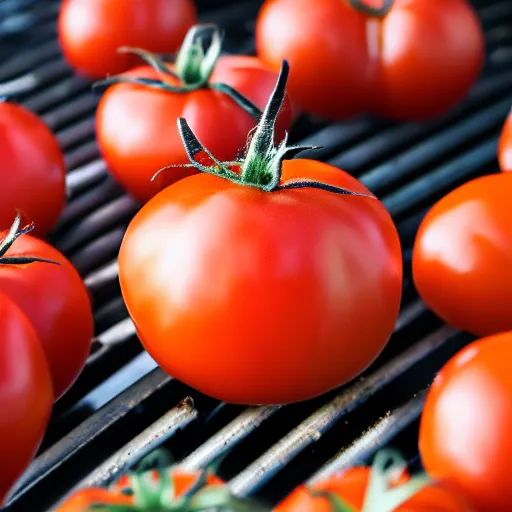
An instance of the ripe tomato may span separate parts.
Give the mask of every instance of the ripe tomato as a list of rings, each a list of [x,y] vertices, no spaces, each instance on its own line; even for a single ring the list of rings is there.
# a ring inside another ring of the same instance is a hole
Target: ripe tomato
[[[0,406],[2,411],[0,418],[0,451],[2,458],[0,474],[0,507],[9,490],[32,460],[42,439],[50,416],[53,399],[51,380],[46,360],[35,331],[27,318],[16,304],[4,294],[0,293]]]
[[[0,229],[7,229],[12,223],[13,212],[17,209],[22,210],[30,220],[36,224],[35,234],[42,236],[49,232],[57,221],[65,202],[65,170],[63,157],[56,139],[47,127],[37,116],[18,105],[0,101],[0,156],[2,163],[2,174],[0,190]]]
[[[510,359],[512,355],[512,333],[508,332],[481,339],[467,346],[448,362],[435,379],[427,398],[420,425],[420,450],[426,470],[435,478],[445,479],[466,494],[473,502],[479,512],[509,512],[512,501],[512,491],[510,473],[510,454],[512,450],[512,440],[510,433],[512,426],[512,375],[510,369]]]
[[[62,396],[76,379],[81,371],[89,353],[93,332],[93,320],[90,301],[84,283],[73,265],[57,250],[42,240],[23,233],[6,251],[0,258],[0,290],[7,295],[19,305],[34,326],[47,358],[53,382],[55,400]],[[58,265],[41,262],[25,263],[17,258],[27,257],[56,261]],[[0,240],[5,240],[6,232],[0,234]]]
[[[500,166],[502,171],[508,172],[512,171],[512,111],[507,118],[500,139],[499,143],[498,156]]]
[[[224,401],[251,404],[286,403],[311,398],[343,384],[363,371],[380,353],[391,334],[400,308],[402,261],[397,231],[385,207],[356,179],[334,167],[314,160],[282,160],[304,148],[287,148],[284,142],[274,149],[274,125],[284,99],[288,67],[285,63],[264,115],[248,144],[246,158],[236,164],[218,162],[209,168],[191,158],[206,152],[183,119],[178,124],[191,159],[203,173],[186,178],[161,191],[140,210],[128,227],[119,255],[121,291],[144,346],[165,371],[195,388]]]
[[[223,92],[202,87],[188,92],[174,92],[131,83],[119,83],[109,88],[101,99],[97,113],[97,133],[99,146],[103,156],[116,179],[137,199],[146,201],[169,184],[198,171],[190,168],[178,168],[164,174],[152,182],[152,178],[161,168],[171,165],[184,164],[188,161],[175,122],[178,117],[186,117],[190,125],[215,155],[222,160],[234,160],[245,143],[247,134],[256,124],[252,117]],[[263,108],[274,86],[277,74],[254,56],[224,56],[219,58],[211,75],[210,82],[227,84],[249,99],[259,108]],[[162,75],[149,65],[128,72],[124,76],[130,78],[158,79]],[[277,136],[282,137],[291,124],[292,113],[288,100],[279,118]],[[173,77],[167,77],[167,82],[173,82]]]
[[[58,31],[61,47],[68,62],[81,74],[94,78],[103,78],[108,74],[116,74],[124,71],[135,65],[138,60],[132,55],[117,53],[118,48],[125,46],[143,47],[150,51],[165,53],[174,53],[181,43],[187,31],[196,21],[196,10],[192,0],[109,0],[63,0],[58,23]]]
[[[462,99],[478,76],[484,57],[484,37],[476,15],[466,0],[397,0],[389,2],[382,0],[266,0],[259,15],[257,25],[257,52],[262,59],[277,68],[283,59],[288,59],[292,69],[289,87],[291,98],[303,109],[313,114],[329,118],[342,118],[363,112],[372,112],[389,118],[401,120],[419,120],[440,114]],[[370,14],[366,11],[376,4],[380,5],[390,3],[391,7],[386,14]]]
[[[382,498],[374,501],[378,508],[373,508],[365,504],[368,492],[368,485],[371,474],[371,467],[356,467],[334,475],[314,485],[310,488],[303,485],[296,489],[275,508],[273,512],[335,512],[329,496],[336,496],[346,508],[348,512],[364,511],[380,512],[384,506]],[[444,485],[433,483],[424,487],[393,510],[395,512],[471,512],[472,510],[462,497]],[[410,477],[405,473],[398,483],[389,482],[390,488],[396,488],[408,482]]]
[[[111,506],[114,511],[116,505],[134,506],[133,510],[160,510],[160,506],[164,507],[173,504],[175,500],[191,490],[197,484],[202,471],[186,472],[177,468],[163,472],[149,471],[141,474],[131,473],[120,478],[109,490],[97,488],[84,489],[73,494],[56,512],[92,512],[103,504],[106,512]],[[224,483],[213,475],[207,475],[204,487],[219,487]],[[132,485],[135,478],[138,485]]]
[[[412,266],[415,285],[422,298],[431,309],[452,326],[482,336],[512,329],[512,273],[510,259],[510,252],[512,248],[512,213],[510,209],[510,199],[512,192],[512,174],[502,173],[475,179],[459,187],[440,200],[428,213],[420,226],[413,251]]]

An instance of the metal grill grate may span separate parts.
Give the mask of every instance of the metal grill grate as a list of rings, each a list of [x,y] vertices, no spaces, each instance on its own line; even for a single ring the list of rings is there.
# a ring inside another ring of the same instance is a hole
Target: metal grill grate
[[[232,491],[240,495],[255,493],[274,503],[299,483],[372,456],[377,448],[391,441],[413,458],[417,455],[417,422],[421,409],[424,389],[443,362],[468,341],[469,337],[443,326],[421,303],[413,290],[410,274],[411,245],[421,218],[432,203],[455,186],[475,176],[496,170],[496,139],[512,101],[512,2],[505,0],[475,0],[487,36],[488,58],[482,78],[465,102],[444,117],[427,123],[397,125],[366,117],[342,123],[329,123],[304,117],[299,119],[292,134],[295,140],[325,146],[314,156],[354,173],[382,199],[397,223],[404,249],[405,271],[403,308],[391,341],[379,360],[358,381],[318,399],[292,406],[247,408],[219,403],[166,376],[141,349],[121,298],[117,278],[116,256],[125,227],[139,206],[123,193],[107,173],[94,141],[94,111],[97,101],[87,82],[74,76],[61,57],[56,37],[57,0],[5,0],[0,3],[0,95],[13,95],[18,101],[39,114],[57,134],[66,156],[69,202],[52,240],[75,263],[93,296],[97,337],[86,369],[72,390],[57,405],[40,454],[16,487],[8,511],[45,510],[76,485],[105,483],[163,441],[187,468],[200,468],[231,447],[219,475],[228,480]],[[253,52],[253,22],[261,0],[198,1],[202,18],[218,23],[227,31],[226,50],[232,52]]]

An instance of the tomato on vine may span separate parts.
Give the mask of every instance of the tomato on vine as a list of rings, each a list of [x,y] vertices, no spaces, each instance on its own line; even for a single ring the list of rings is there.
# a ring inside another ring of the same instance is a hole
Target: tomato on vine
[[[4,293],[0,292],[0,407],[2,412],[0,418],[0,452],[2,456],[0,475],[0,506],[2,506],[8,492],[30,463],[35,455],[43,437],[51,412],[53,401],[53,394],[51,380],[47,362],[36,333],[29,320],[19,307]]]
[[[228,402],[258,404],[294,402],[317,396],[350,380],[367,368],[383,349],[392,332],[398,314],[402,287],[402,259],[397,231],[387,210],[361,183],[343,171],[323,163],[308,159],[286,160],[306,148],[286,145],[286,139],[274,148],[276,119],[283,103],[289,66],[284,62],[278,82],[258,126],[250,138],[245,159],[223,162],[201,144],[184,119],[177,121],[190,162],[186,167],[201,172],[165,188],[143,207],[129,225],[119,253],[120,283],[124,299],[144,347],[166,372],[202,392]]]
[[[421,419],[419,441],[420,451],[425,468],[432,477],[445,480],[467,496],[478,512],[509,512],[512,501],[512,491],[510,476],[510,454],[512,450],[512,374],[510,370],[510,361],[512,357],[512,333],[508,332],[480,339],[464,348],[443,367],[430,388]]]
[[[55,137],[41,119],[21,106],[0,100],[0,157],[1,161],[0,212],[0,230],[8,229],[12,222],[13,211],[22,210],[30,221],[36,224],[35,234],[42,237],[53,228],[59,217],[65,202],[65,167],[62,153]]]
[[[365,112],[371,112],[387,118],[402,120],[420,120],[441,114],[462,99],[478,77],[484,58],[484,36],[477,17],[467,0],[266,0],[260,12],[257,23],[257,48],[258,56],[277,69],[283,59],[288,59],[292,69],[289,86],[290,96],[304,111],[324,117],[338,119]]]
[[[79,73],[92,78],[103,78],[109,74],[122,73],[141,61],[131,55],[117,53],[118,47],[131,46],[143,47],[150,51],[162,53],[174,53],[179,47],[187,31],[196,21],[197,14],[193,0],[90,0],[63,0],[58,21],[58,32],[61,48],[67,60]]]
[[[426,512],[473,512],[463,497],[447,486],[433,481],[425,475],[410,476],[406,469],[406,463],[395,451],[383,450],[377,454],[371,467],[359,466],[338,473],[311,485],[302,485],[296,489],[274,509],[274,512]]]
[[[93,333],[93,317],[88,293],[80,276],[70,261],[56,249],[44,241],[29,234],[35,225],[31,224],[24,228],[21,227],[21,218],[19,213],[9,231],[0,233],[0,291],[9,296],[24,312],[34,327],[47,358],[52,378],[55,400],[62,396],[76,379],[83,368],[89,354]]]
[[[174,64],[164,62],[159,56],[138,49],[123,49],[140,56],[149,64],[98,84],[111,85],[101,99],[97,113],[97,134],[100,150],[112,173],[128,192],[139,200],[146,201],[167,185],[197,171],[192,168],[175,168],[152,182],[152,178],[162,167],[187,163],[187,157],[174,121],[179,117],[186,117],[191,127],[220,159],[227,160],[235,159],[245,143],[247,133],[254,127],[273,88],[277,74],[256,57],[242,56],[221,56],[221,34],[215,26],[200,24],[189,31]],[[277,135],[281,137],[290,126],[292,114],[287,100],[279,118]],[[203,46],[207,39],[211,39],[210,46],[204,51]]]

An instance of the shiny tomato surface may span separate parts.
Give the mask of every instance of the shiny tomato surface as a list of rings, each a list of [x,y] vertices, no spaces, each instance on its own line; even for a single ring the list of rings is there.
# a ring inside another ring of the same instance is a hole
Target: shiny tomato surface
[[[105,93],[99,105],[97,115],[97,132],[100,149],[112,173],[128,192],[141,201],[146,201],[166,186],[188,175],[196,173],[196,169],[184,168],[167,169],[152,183],[151,178],[163,167],[189,163],[176,124],[177,117],[184,117],[201,142],[220,160],[234,160],[245,146],[247,134],[257,122],[227,95],[215,90],[201,89],[186,93],[175,93],[138,84],[122,83],[110,87]],[[210,81],[229,84],[263,110],[275,85],[277,74],[256,57],[224,56],[218,60]],[[292,112],[287,99],[277,122],[276,137],[281,139],[291,123]],[[129,72],[125,76],[159,79],[160,75],[151,67],[145,66]]]
[[[0,190],[0,230],[8,229],[11,225],[17,209],[22,211],[28,219],[35,224],[34,234],[42,236],[48,233],[56,224],[65,203],[65,169],[63,156],[56,139],[44,122],[35,115],[19,105],[0,101],[0,156],[1,166],[0,175],[1,179]]]
[[[163,190],[142,208],[128,227],[119,255],[120,281],[124,299],[144,346],[167,373],[205,393],[229,402],[255,404],[295,402],[319,395],[352,379],[369,366],[381,351],[392,333],[399,309],[402,283],[402,259],[397,231],[385,207],[373,197],[350,196],[309,188],[264,192],[258,188],[244,186],[207,174],[199,174],[180,181]],[[298,159],[283,162],[283,181],[302,177],[369,194],[362,184],[341,170],[317,161]]]
[[[277,69],[286,58],[291,66],[289,89],[292,100],[305,111],[320,116],[337,119],[364,112],[372,112],[388,118],[400,120],[418,120],[433,117],[447,110],[463,98],[477,78],[484,60],[484,36],[476,15],[467,0],[396,0],[387,14],[382,17],[372,16],[355,9],[349,0],[266,0],[259,15],[257,25],[257,50],[260,57]],[[375,7],[382,5],[383,1],[359,0],[361,4]]]
[[[80,276],[69,260],[57,250],[41,239],[26,234],[19,237],[5,255],[5,258],[28,257],[47,259],[58,263],[58,265],[40,262],[36,262],[22,265],[4,265],[0,258],[0,290],[16,302],[28,317],[35,329],[46,355],[52,377],[55,399],[61,397],[79,375],[89,354],[94,329],[92,311],[88,293]],[[5,235],[0,232],[0,240]]]
[[[6,295],[0,292],[0,405],[2,412],[0,416],[0,453],[2,457],[0,475],[0,506],[2,505],[8,492],[30,463],[35,455],[43,437],[51,412],[53,397],[51,379],[46,359],[34,329],[21,309]]]
[[[462,185],[442,198],[427,214],[420,226],[414,246],[412,262],[414,282],[419,293],[428,306],[451,326],[482,336],[512,329],[512,210],[509,205],[512,192],[512,174],[501,173],[478,178]]]
[[[138,47],[158,53],[173,53],[177,51],[187,31],[196,21],[196,11],[193,0],[63,0],[58,23],[58,32],[60,44],[66,59],[79,73],[92,78],[105,78],[107,74],[118,74],[138,64],[140,60],[132,55],[120,54],[117,50],[121,47]]]
[[[420,450],[425,469],[435,478],[446,480],[466,495],[479,512],[509,512],[512,501],[512,490],[510,474],[510,454],[512,450],[512,440],[510,433],[512,426],[512,373],[509,368],[512,355],[512,333],[508,332],[481,339],[466,347],[447,363],[437,376],[428,394],[420,425]]]

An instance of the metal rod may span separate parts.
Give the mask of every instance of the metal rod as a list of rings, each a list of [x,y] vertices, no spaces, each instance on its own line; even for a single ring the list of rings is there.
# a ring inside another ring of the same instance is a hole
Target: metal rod
[[[404,373],[421,360],[429,355],[459,332],[447,327],[442,327],[392,360],[385,364],[368,377],[363,377],[309,417],[228,483],[230,489],[233,494],[241,497],[246,496],[254,492],[285,466],[300,452],[317,440],[344,416],[365,402],[378,391]]]
[[[270,407],[259,407],[249,408],[241,414],[193,452],[179,464],[180,468],[187,470],[195,470],[203,468],[225,452],[239,443],[271,416],[282,406],[272,406]]]
[[[391,412],[380,420],[360,437],[347,447],[343,449],[332,459],[328,462],[306,482],[310,485],[322,480],[337,472],[351,467],[364,462],[372,456],[380,449],[389,443],[394,437],[419,418],[425,401],[426,391],[422,391],[405,404]]]

